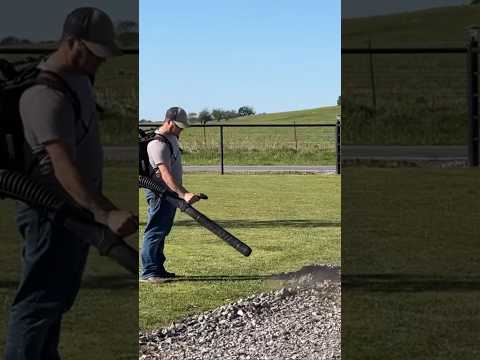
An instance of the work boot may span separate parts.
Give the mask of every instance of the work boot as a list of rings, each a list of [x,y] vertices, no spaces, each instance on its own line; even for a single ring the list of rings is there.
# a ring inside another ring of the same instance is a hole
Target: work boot
[[[140,282],[147,283],[164,283],[167,279],[165,278],[153,276],[153,277],[146,278],[142,278],[141,277]]]
[[[147,278],[143,278],[140,280],[141,282],[154,283],[162,283],[168,280],[168,279],[172,279],[176,277],[176,274],[165,270],[163,272],[156,276],[149,277]]]
[[[167,278],[165,279],[175,278],[176,276],[176,274],[172,272],[169,272],[165,270],[158,276],[161,278]]]

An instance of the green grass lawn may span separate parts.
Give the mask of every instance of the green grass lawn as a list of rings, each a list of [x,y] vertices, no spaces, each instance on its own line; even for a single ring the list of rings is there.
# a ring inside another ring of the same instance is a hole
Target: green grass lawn
[[[342,176],[342,276],[351,284],[342,288],[342,354],[350,359],[479,359],[478,335],[480,331],[479,280],[480,266],[478,240],[480,229],[480,211],[478,179],[480,174],[479,169],[400,169],[344,168]]]
[[[138,285],[136,279],[132,279],[127,272],[108,259],[99,256],[97,250],[91,249],[89,261],[82,288],[72,311],[67,314],[64,320],[61,344],[63,355],[68,359],[95,359],[102,353],[102,359],[136,358],[138,354]],[[5,200],[0,202],[0,230],[2,234],[2,250],[0,254],[0,261],[2,268],[0,275],[0,302],[1,306],[0,327],[0,354],[4,352],[4,341],[9,307],[14,296],[20,273],[20,240],[14,225],[14,202]],[[138,208],[135,168],[121,167],[116,166],[107,169],[105,181],[107,194],[120,206],[136,212]],[[135,245],[137,236],[133,235],[128,240],[130,244]],[[131,191],[124,190],[131,185]]]
[[[193,191],[204,192],[209,195],[209,200],[200,202],[196,207],[252,247],[254,253],[247,259],[183,214],[177,214],[174,227],[166,243],[167,269],[183,276],[177,280],[162,285],[140,284],[140,328],[148,329],[164,326],[172,321],[230,302],[253,293],[264,291],[279,286],[278,282],[267,281],[269,275],[296,270],[308,264],[319,263],[340,264],[340,177],[332,175],[233,175],[189,174],[185,180],[187,187]],[[145,201],[141,192],[139,197],[141,224],[142,231],[145,222]]]
[[[476,234],[480,234],[480,222],[476,221],[480,212],[478,180],[479,173],[478,169],[420,169],[416,168],[402,169],[361,169],[345,168],[342,195],[345,202],[343,215],[344,225],[342,234],[346,242],[342,252],[344,262],[343,273],[371,273],[382,272],[403,273],[407,271],[423,274],[461,274],[474,267],[480,270],[480,260],[471,256],[476,252],[478,242]]]

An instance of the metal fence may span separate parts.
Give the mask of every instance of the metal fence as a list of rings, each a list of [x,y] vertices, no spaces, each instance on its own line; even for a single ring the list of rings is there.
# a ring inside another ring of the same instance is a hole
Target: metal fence
[[[220,166],[221,174],[224,174],[224,155],[225,151],[224,136],[224,128],[250,128],[261,127],[266,128],[270,127],[283,128],[314,128],[318,127],[329,128],[335,128],[335,145],[336,167],[337,174],[341,174],[341,162],[340,158],[341,154],[341,123],[339,119],[337,119],[336,123],[328,124],[250,124],[224,124],[194,125],[191,127],[208,128],[219,128],[220,144],[219,143],[220,158]],[[28,55],[43,54],[47,54],[56,49],[44,47],[46,48],[21,47],[17,48],[13,47],[6,47],[4,48],[0,48],[0,54],[24,54]],[[131,48],[125,48],[121,50],[125,54],[132,55],[139,54],[139,49]],[[150,123],[148,124],[140,124],[139,127],[144,128],[150,128],[161,125],[160,124]]]
[[[224,128],[290,128],[294,129],[299,128],[335,128],[335,140],[336,173],[341,174],[341,123],[340,119],[337,119],[336,123],[326,124],[224,124],[192,125],[191,128],[219,128],[219,138],[220,170],[221,174],[224,174],[225,160],[225,151]],[[138,126],[143,129],[152,129],[161,126],[161,123],[149,123],[147,124],[143,123]]]
[[[480,27],[473,27],[468,30],[468,39],[465,47],[457,48],[450,48],[446,47],[442,48],[372,48],[370,43],[369,48],[341,48],[341,54],[363,54],[370,55],[370,68],[372,69],[372,54],[394,55],[403,54],[462,54],[466,55],[466,74],[468,86],[467,92],[468,110],[468,132],[467,136],[468,148],[468,163],[470,167],[479,167],[479,161],[480,146],[479,137],[479,74],[479,54],[480,50],[479,46],[480,32]],[[376,97],[374,83],[372,80],[373,105],[376,106]],[[371,71],[373,78],[373,70]]]

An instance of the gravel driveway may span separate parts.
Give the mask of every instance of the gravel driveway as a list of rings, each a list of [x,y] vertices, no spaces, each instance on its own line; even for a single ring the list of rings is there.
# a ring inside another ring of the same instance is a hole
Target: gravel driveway
[[[311,274],[303,274],[301,278],[294,279],[287,282],[287,287],[273,292],[258,294],[236,302],[199,315],[189,317],[164,329],[139,334],[140,359],[187,360],[199,359],[252,360],[278,360],[297,359],[306,360],[341,359],[340,343],[341,313],[340,309],[341,299],[340,283],[337,279],[320,280]]]

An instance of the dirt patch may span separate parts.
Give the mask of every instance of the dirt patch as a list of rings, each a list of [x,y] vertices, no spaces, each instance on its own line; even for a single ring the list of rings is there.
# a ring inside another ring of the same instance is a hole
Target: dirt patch
[[[271,279],[276,280],[282,280],[286,281],[290,283],[297,283],[301,284],[310,283],[319,283],[325,281],[340,282],[340,266],[330,265],[326,265],[312,265],[306,266],[297,271],[294,272],[277,274],[272,276]]]

